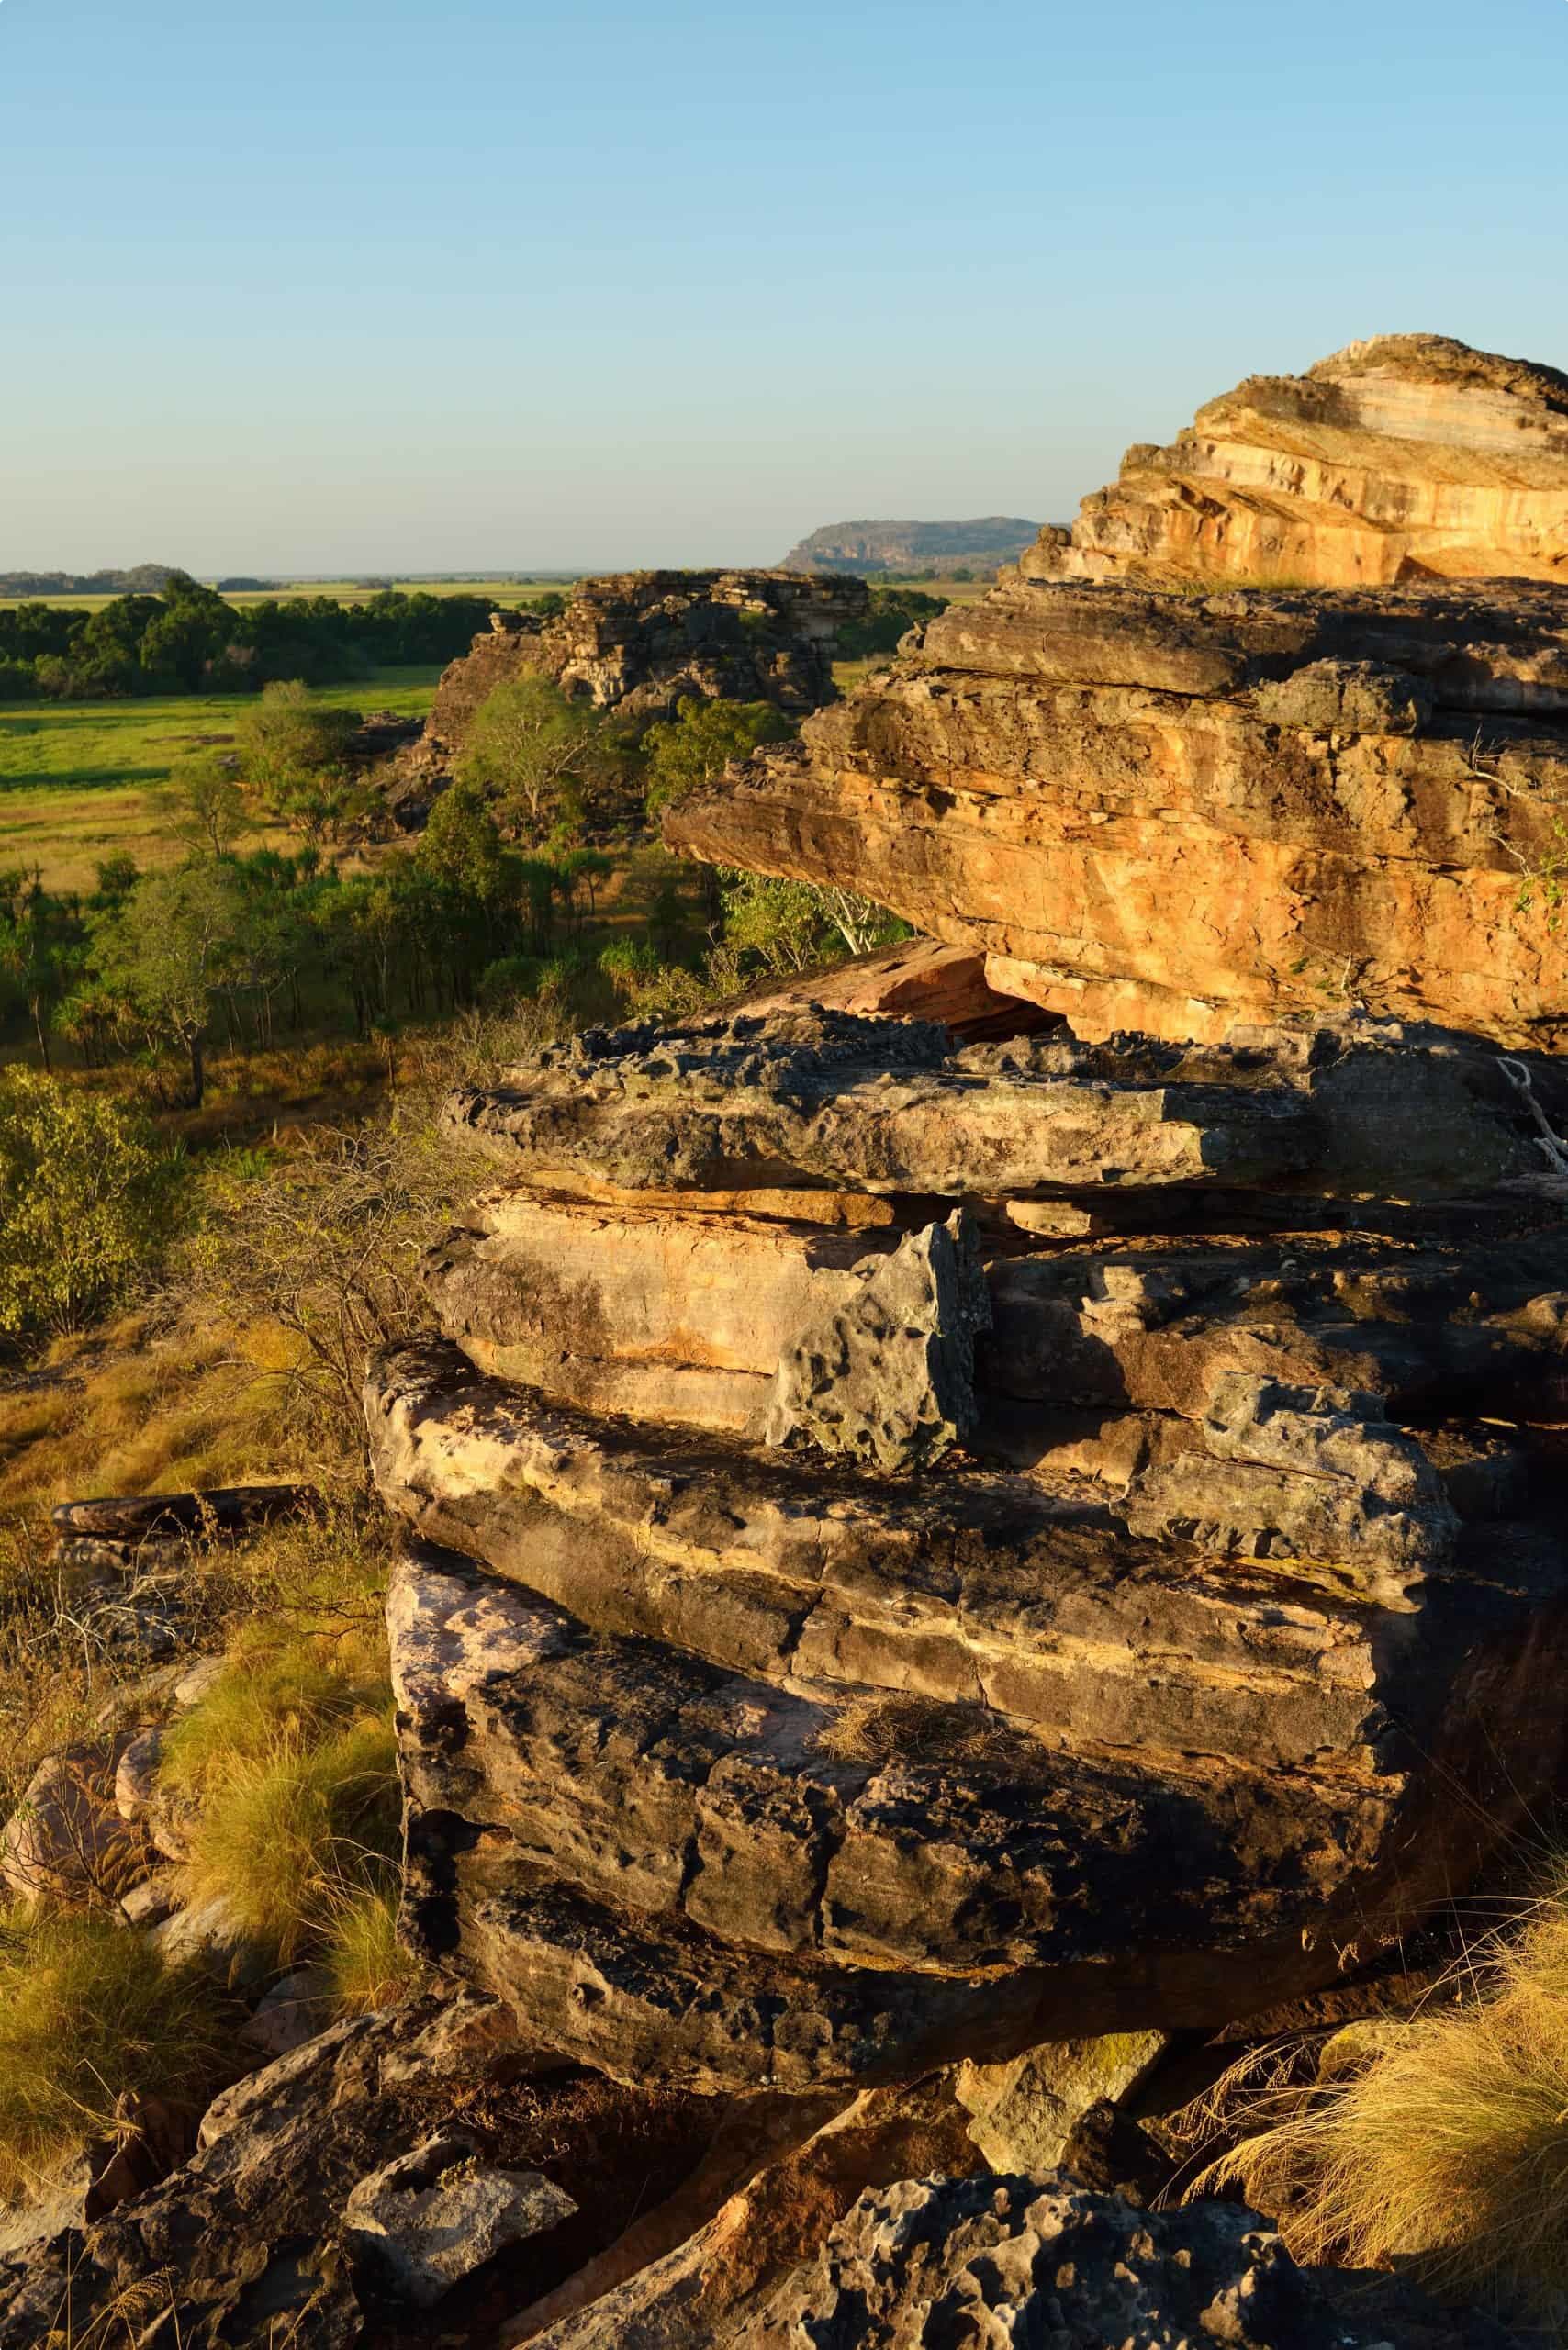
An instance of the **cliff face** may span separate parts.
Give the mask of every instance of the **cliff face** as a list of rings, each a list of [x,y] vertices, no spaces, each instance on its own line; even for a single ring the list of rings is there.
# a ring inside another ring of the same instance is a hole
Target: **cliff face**
[[[1022,565],[1027,576],[1140,580],[1159,587],[1194,578],[1332,586],[1377,585],[1431,576],[1556,578],[1568,575],[1568,377],[1552,369],[1474,351],[1452,339],[1395,334],[1353,343],[1299,376],[1253,376],[1204,408],[1170,447],[1137,444],[1126,453],[1118,481],[1087,498],[1070,532],[1047,529]]]
[[[992,986],[1067,1015],[1082,1036],[1131,1025],[1170,1037],[1221,1037],[1237,1019],[1363,1004],[1383,1013],[1439,1021],[1509,1041],[1558,1042],[1568,1028],[1568,958],[1551,912],[1568,784],[1568,593],[1540,585],[1160,597],[1130,587],[1017,579],[931,623],[890,668],[807,722],[801,742],[759,756],[666,821],[670,845],[700,858],[865,890],[938,938],[985,953]]]

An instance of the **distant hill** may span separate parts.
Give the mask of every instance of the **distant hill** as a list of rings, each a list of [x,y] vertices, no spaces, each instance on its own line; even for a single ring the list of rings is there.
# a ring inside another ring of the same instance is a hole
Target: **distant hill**
[[[175,566],[146,563],[128,569],[106,569],[88,575],[73,575],[63,572],[0,572],[0,599],[46,599],[51,596],[84,594],[116,596],[126,594],[159,594],[166,585]]]
[[[866,520],[845,521],[823,527],[803,539],[783,558],[782,569],[876,575],[890,572],[923,574],[965,568],[989,570],[1015,559],[1035,539],[1041,525],[1018,517],[992,516],[952,521]]]

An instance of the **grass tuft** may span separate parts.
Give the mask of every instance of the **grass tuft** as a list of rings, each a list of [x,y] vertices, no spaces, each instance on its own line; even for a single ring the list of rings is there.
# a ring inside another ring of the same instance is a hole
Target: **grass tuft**
[[[382,1888],[396,1879],[400,1850],[400,1802],[394,1728],[388,1713],[364,1715],[312,1740],[297,1729],[282,1733],[261,1753],[235,1753],[224,1773],[209,1772],[202,1807],[191,1835],[190,1881],[195,1898],[224,1897],[245,1927],[270,1948],[280,1965],[288,1966],[326,1940],[344,1897]]]
[[[334,2009],[340,2016],[355,2016],[396,2005],[414,1991],[421,1976],[420,1963],[398,1940],[398,1889],[394,1883],[347,1894],[332,1908],[321,1960],[331,1986]]]
[[[1473,1958],[1480,1995],[1472,2004],[1377,2025],[1350,2053],[1354,2063],[1306,2090],[1273,2090],[1251,2108],[1259,2127],[1193,2180],[1190,2194],[1238,2186],[1260,2209],[1279,2213],[1285,2242],[1299,2260],[1411,2268],[1438,2290],[1527,2310],[1568,2343],[1568,1878],[1541,1899],[1517,1932]]]
[[[223,2071],[225,2030],[220,1997],[203,1970],[168,1967],[149,1942],[102,1915],[39,1911],[15,1912],[0,1920],[0,2201],[21,2202],[48,2184],[85,2145],[115,2134],[118,2103],[125,2095],[153,2093],[174,2103],[203,2101]]]

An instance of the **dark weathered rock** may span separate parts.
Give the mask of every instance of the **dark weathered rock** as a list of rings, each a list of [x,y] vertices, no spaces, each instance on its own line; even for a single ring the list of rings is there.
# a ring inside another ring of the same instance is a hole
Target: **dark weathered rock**
[[[1386,2350],[1387,2337],[1353,2321],[1351,2301],[1331,2306],[1258,2215],[1232,2203],[1201,2202],[1161,2211],[1142,2210],[1120,2199],[1080,2193],[1050,2177],[909,2181],[861,2199],[816,2255],[778,2288],[764,2313],[729,2338],[734,2350],[915,2350],[940,2338],[999,2345],[1051,2344],[1063,2350],[1159,2350],[1177,2343],[1205,2350]],[[1444,2322],[1427,2303],[1433,2341],[1461,2350],[1464,2321]],[[1422,2296],[1406,2292],[1406,2313],[1421,2311]]]
[[[1084,1046],[1070,1038],[954,1048],[936,1024],[893,1024],[807,1005],[790,1013],[721,1015],[672,1026],[589,1032],[568,1046],[546,1050],[496,1089],[457,1091],[442,1113],[449,1131],[479,1143],[520,1181],[571,1192],[585,1174],[626,1187],[733,1192],[818,1186],[881,1192],[1022,1198],[1183,1187],[1414,1199],[1462,1197],[1542,1174],[1543,1159],[1529,1111],[1494,1056],[1462,1041],[1381,1031],[1369,1024],[1282,1032],[1189,1053],[1133,1036]],[[1536,1063],[1547,1103],[1568,1108],[1560,1070]]]
[[[1451,1567],[1442,1544],[1338,1561],[1327,1578],[1288,1561],[1213,1561],[1182,1542],[1141,1541],[1083,1490],[952,1469],[907,1489],[756,1452],[584,1420],[479,1379],[454,1353],[427,1348],[384,1363],[367,1402],[381,1489],[416,1530],[525,1587],[511,1593],[428,1556],[400,1569],[392,1604],[420,1939],[518,2003],[529,2029],[581,2049],[608,2071],[785,2083],[882,2078],[965,2054],[999,2058],[1053,2034],[1213,2020],[1327,1979],[1357,1939],[1392,1930],[1465,1867],[1469,1815],[1439,1790],[1450,1772],[1506,1807],[1556,1770],[1559,1729],[1542,1717],[1535,1644],[1568,1639],[1560,1557],[1543,1535],[1480,1528]],[[1506,1759],[1490,1745],[1505,1719],[1520,1750]]]
[[[274,1484],[205,1490],[201,1492],[79,1501],[60,1505],[50,1513],[58,1539],[82,1539],[132,1547],[185,1537],[217,1536],[235,1537],[281,1519],[319,1516],[323,1504],[317,1489],[306,1484]]]
[[[546,2232],[577,2212],[572,2199],[538,2171],[516,2172],[484,2162],[478,2142],[466,2131],[449,2129],[431,2136],[354,2186],[344,2207],[344,2241],[350,2250],[379,2270],[389,2291],[422,2309],[431,2308],[499,2251]]]

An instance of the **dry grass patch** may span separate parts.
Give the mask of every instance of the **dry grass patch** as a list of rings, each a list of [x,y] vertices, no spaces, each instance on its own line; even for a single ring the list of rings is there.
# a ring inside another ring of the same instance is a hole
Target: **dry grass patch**
[[[1316,2087],[1267,2092],[1251,2104],[1252,2132],[1198,2177],[1190,2193],[1239,2186],[1250,2202],[1279,2215],[1285,2240],[1299,2260],[1412,2269],[1438,2290],[1528,2311],[1554,2339],[1568,2342],[1568,1869],[1517,1930],[1473,1956],[1477,1997],[1469,2004],[1340,2035]]]
[[[224,2069],[225,2018],[219,1996],[203,1970],[169,1968],[147,1941],[100,1915],[63,1915],[28,1911],[0,1918],[0,2201],[22,2202],[46,2184],[86,2144],[114,2136],[121,2097],[152,2093],[173,2103],[202,2101]]]

